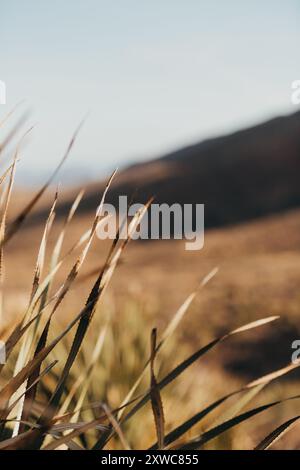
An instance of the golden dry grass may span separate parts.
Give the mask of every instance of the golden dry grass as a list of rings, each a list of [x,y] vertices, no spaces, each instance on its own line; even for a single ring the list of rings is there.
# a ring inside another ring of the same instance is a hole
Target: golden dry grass
[[[83,244],[65,258],[66,254],[88,228],[95,226],[95,212],[74,217],[68,226],[61,252],[56,260],[53,249],[63,229],[62,220],[56,221],[44,234],[44,242],[40,245],[45,225],[8,224],[8,234],[15,226],[18,230],[8,244],[3,234],[5,276],[3,287],[4,298],[2,324],[4,339],[21,317],[23,326],[36,314],[42,314],[19,340],[3,370],[0,393],[2,428],[0,448],[47,448],[66,447],[147,448],[157,440],[162,443],[209,448],[253,448],[270,432],[299,413],[300,400],[285,401],[234,427],[234,419],[241,420],[245,411],[276,400],[284,400],[298,393],[299,373],[297,369],[279,380],[265,379],[263,391],[251,387],[237,396],[247,396],[242,402],[232,395],[193,426],[186,424],[186,432],[172,440],[168,434],[183,422],[222,396],[245,386],[247,382],[287,365],[291,357],[291,343],[298,335],[298,308],[300,212],[295,211],[235,227],[209,231],[206,235],[205,248],[199,252],[187,252],[180,241],[134,242],[118,251],[118,245],[113,246],[112,256],[106,260],[112,243],[94,239],[86,253],[80,255]],[[204,355],[203,347],[214,339],[240,326],[271,315],[280,315],[282,319],[274,324],[237,334]],[[175,313],[189,295],[197,290],[199,283],[217,265],[220,271],[196,295],[177,328],[173,325],[170,335],[164,337],[164,332],[176,317]],[[159,352],[152,345],[151,387],[149,396],[150,373],[148,366],[133,392],[133,386],[150,358],[150,333],[154,326],[158,329],[158,344],[165,338],[165,343]],[[296,425],[276,446],[293,449],[300,445]],[[148,397],[148,403],[131,416],[130,407],[117,410],[130,397],[141,396],[132,406]],[[18,194],[12,198],[9,214],[11,220],[25,205],[26,195]],[[47,305],[53,294],[59,299],[62,291],[58,291],[67,278],[66,296],[52,316],[53,302]],[[202,359],[177,371],[176,367],[197,350]],[[60,339],[56,339],[72,321],[79,324],[75,338],[71,330]],[[62,262],[54,278],[41,287],[52,267]],[[37,302],[28,307],[33,283],[32,299],[40,291]],[[119,266],[110,281],[110,271],[118,261]],[[226,423],[232,423],[228,432],[218,429]],[[169,374],[176,379],[164,386]],[[16,397],[17,407],[7,410]],[[6,214],[4,197],[1,220]],[[15,438],[7,440],[13,428]],[[19,395],[25,393],[24,405]],[[51,193],[45,204],[54,199]],[[99,283],[95,282],[100,273]]]

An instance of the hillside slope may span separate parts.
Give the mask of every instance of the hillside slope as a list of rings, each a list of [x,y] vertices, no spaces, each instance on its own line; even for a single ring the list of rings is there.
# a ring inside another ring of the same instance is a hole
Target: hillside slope
[[[235,223],[292,208],[300,205],[300,187],[299,183],[300,165],[300,112],[291,115],[274,119],[260,125],[225,136],[209,140],[184,148],[160,158],[126,168],[118,174],[106,200],[117,205],[118,194],[131,196],[135,193],[135,199],[142,203],[153,194],[157,203],[206,203],[206,227],[212,227]],[[88,212],[97,206],[103,183],[88,185],[86,196],[80,209],[83,212]],[[60,214],[66,213],[71,199],[71,193],[60,206]]]

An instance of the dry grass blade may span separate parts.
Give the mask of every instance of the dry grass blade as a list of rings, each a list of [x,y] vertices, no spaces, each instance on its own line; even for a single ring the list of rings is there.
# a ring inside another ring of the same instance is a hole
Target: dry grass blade
[[[213,426],[217,426],[219,424],[232,418],[242,411],[243,408],[267,385],[272,381],[288,373],[298,367],[299,367],[299,364],[294,364],[292,363],[287,366],[274,372],[260,378],[252,382],[245,387],[251,390],[235,403],[227,410],[217,418],[213,424]]]
[[[215,347],[215,346],[231,336],[266,324],[274,321],[280,317],[276,316],[272,316],[249,323],[231,331],[221,337],[215,339],[205,346],[201,348],[190,356],[176,367],[156,385],[161,390],[173,381],[190,366],[198,360],[202,356],[208,352]],[[123,422],[125,422],[132,418],[150,399],[150,390],[144,396],[128,413],[123,419]],[[105,443],[103,437],[101,440],[101,445],[106,444],[113,434],[107,433]],[[100,448],[100,441],[95,444],[94,448],[96,449]]]
[[[199,412],[189,419],[177,427],[165,436],[165,447],[171,444],[182,436],[191,429],[194,425],[198,423],[211,412],[235,394],[241,392],[242,390],[237,391],[229,394],[217,400],[213,403],[204,409]],[[152,446],[151,446],[150,450],[158,450],[158,444],[157,442]]]
[[[249,323],[226,334],[214,340],[207,345],[197,351],[184,361],[180,364],[171,372],[159,383],[160,388],[164,387],[174,380],[176,378],[188,367],[192,364],[203,355],[210,350],[215,346],[231,336],[243,332],[262,326],[275,320],[279,318],[278,316],[272,316],[266,318]]]
[[[236,329],[232,331],[225,335],[224,335],[223,339],[224,339],[230,336],[256,328],[264,325],[274,321],[280,318],[280,316],[276,315],[277,316],[272,316],[266,317],[262,319],[256,320]]]
[[[10,404],[10,405],[7,409],[7,414],[9,414],[14,408],[21,398],[29,392],[32,388],[36,386],[45,375],[58,363],[58,360],[55,360],[44,369],[28,387],[14,402]],[[31,409],[32,404],[27,402],[27,400],[25,400],[24,410],[28,405]],[[20,423],[23,424],[28,423],[28,421],[25,421],[21,420]]]
[[[112,249],[109,254],[107,261],[105,265],[105,268],[98,279],[99,283],[100,290],[103,291],[108,284],[116,267],[119,262],[122,253],[132,238],[132,237],[153,200],[152,197],[146,204],[146,205],[142,207],[136,212],[128,226],[127,235],[122,242],[118,248],[116,245],[119,238],[119,234],[123,227],[120,227],[115,241],[112,245]],[[115,252],[113,251],[116,246]]]
[[[60,409],[60,413],[64,413],[67,409],[76,393],[80,388],[82,386],[81,392],[77,398],[76,406],[78,411],[73,414],[71,421],[76,421],[79,417],[80,413],[80,409],[82,408],[85,397],[87,395],[89,386],[91,382],[93,372],[96,366],[103,347],[104,342],[107,330],[107,326],[106,324],[100,333],[93,352],[91,360],[86,369],[79,376],[72,387],[69,393],[65,399],[61,408]]]
[[[88,311],[81,319],[77,328],[73,342],[59,381],[49,403],[49,405],[53,418],[53,413],[57,410],[64,387],[71,368],[77,356],[93,315],[100,296],[109,282],[114,271],[117,265],[121,255],[127,244],[131,239],[132,236],[152,201],[151,198],[148,203],[141,209],[136,212],[129,225],[127,236],[122,242],[121,246],[117,248],[114,255],[114,248],[116,247],[118,239],[118,235],[113,243],[103,270],[100,273],[88,297],[87,302]],[[41,416],[39,422],[43,422],[45,418],[45,413],[49,417],[49,410],[46,409],[45,411]],[[101,215],[101,203],[97,211],[97,215]]]
[[[65,258],[71,254],[85,242],[88,241],[89,246],[89,240],[91,236],[91,229],[89,229],[80,239],[64,256],[61,260],[57,261],[57,264],[52,262],[50,271],[44,279],[40,284],[34,296],[31,301],[31,303],[27,310],[25,314],[26,316],[30,316],[37,304],[41,297],[47,290],[53,279],[58,271],[62,265]],[[67,285],[69,286],[71,276],[73,278],[75,268],[73,266],[73,271],[71,270],[70,274],[63,286],[61,286],[48,303],[43,306],[42,305],[42,309],[55,299],[60,298],[59,302],[52,313],[53,314],[56,309],[64,296],[66,292],[65,290]],[[87,248],[85,247],[85,252],[87,252]],[[102,223],[102,219],[99,223]],[[75,269],[76,276],[77,274]],[[52,259],[53,262],[53,256]]]
[[[2,215],[1,223],[0,228],[0,244],[1,252],[2,254],[3,248],[3,242],[5,234],[6,223],[8,208],[11,196],[12,188],[14,180],[16,163],[17,161],[17,151],[15,154],[13,163],[7,171],[8,173],[10,170],[10,176],[7,189],[5,195],[4,207]],[[5,179],[5,177],[7,173],[5,172],[3,176]]]
[[[231,419],[240,413],[250,402],[254,397],[260,393],[263,388],[268,384],[264,383],[247,390],[247,393],[246,393],[223,413],[220,414],[213,422],[209,428],[215,427],[220,424]]]
[[[107,219],[107,217],[103,217],[101,220],[101,215],[103,206],[107,192],[109,189],[114,177],[116,173],[116,169],[110,177],[106,185],[98,208],[92,226],[90,230],[86,232],[86,244],[76,261],[68,275],[66,280],[63,285],[59,290],[57,294],[57,299],[51,313],[50,318],[55,312],[78,275],[80,269],[85,259],[90,247],[97,229],[101,223],[104,223]],[[59,241],[55,248],[56,256],[54,257],[58,258],[58,254],[63,237],[65,228],[72,218],[77,207],[83,194],[81,191],[76,199],[72,207],[68,217],[64,228],[61,234]],[[53,267],[55,267],[57,260],[54,260]],[[79,241],[84,243],[83,238]]]
[[[45,254],[47,241],[50,229],[52,225],[55,213],[55,209],[57,201],[57,192],[55,197],[45,224],[45,226],[40,245],[36,264],[35,268],[33,281],[32,288],[29,305],[24,315],[20,325],[23,325],[27,318],[31,319],[34,307],[39,297],[43,291],[40,287],[40,279],[44,264]],[[25,339],[18,357],[17,363],[15,369],[17,373],[24,364],[26,360],[26,356],[28,351],[28,336]],[[38,321],[40,316],[41,315],[36,315],[35,320]],[[46,287],[47,283],[43,283],[43,287]],[[27,322],[27,326],[31,323],[29,322],[31,321]],[[27,348],[26,345],[26,339],[27,339]],[[17,328],[21,328],[18,325]],[[17,330],[14,332],[17,333]]]
[[[57,432],[61,433],[70,430],[79,429],[89,423],[81,421],[80,422],[72,423],[74,422],[64,423],[55,425],[54,424],[50,430],[50,433],[57,433]],[[100,424],[96,425],[95,424],[95,429],[102,431],[106,430],[108,426],[104,426]]]
[[[28,116],[28,113],[24,113],[18,120],[14,127],[13,128],[8,134],[5,138],[0,144],[0,153],[7,147],[26,121]],[[6,118],[5,117],[1,124],[2,125],[6,120]]]
[[[2,293],[3,287],[3,277],[4,277],[3,273],[4,269],[3,264],[3,242],[5,237],[6,221],[9,204],[14,180],[16,163],[17,159],[17,152],[16,152],[13,163],[11,167],[9,180],[7,189],[5,194],[4,203],[4,207],[0,225],[0,320],[2,317],[2,305],[3,299],[2,300],[3,291]]]
[[[105,415],[81,426],[70,433],[50,443],[40,450],[54,450],[63,445],[67,444],[74,438],[92,429],[94,429],[101,424],[106,421],[107,421],[107,416],[105,413]]]
[[[38,314],[29,321],[27,323],[24,327],[22,327],[23,321],[21,321],[16,325],[14,329],[5,343],[6,359],[6,361],[9,357],[14,348],[18,343],[21,339],[30,326],[36,321],[37,321],[37,317],[41,315],[39,314]],[[5,364],[0,364],[0,373],[1,371]]]
[[[0,419],[5,419],[7,415],[6,412],[6,405],[9,399],[18,389],[21,385],[35,370],[40,364],[49,354],[54,348],[66,335],[80,320],[83,316],[87,315],[91,305],[87,305],[69,324],[52,342],[41,351],[27,364],[23,368],[20,372],[9,381],[0,392]]]
[[[162,335],[162,338],[157,347],[157,352],[167,340],[175,331],[182,320],[188,309],[195,298],[200,288],[202,288],[216,275],[218,271],[218,267],[216,267],[207,274],[202,280],[199,286],[195,291],[190,294],[184,302],[179,308],[168,324]],[[149,364],[150,360],[146,362],[146,363],[141,373],[128,393],[122,403],[123,404],[127,403],[131,398],[143,378]],[[118,416],[119,420],[122,415],[125,408],[122,408],[122,410]]]
[[[274,380],[290,372],[299,367],[300,367],[300,363],[291,363],[286,366],[282,368],[270,373],[263,376],[262,377],[251,382],[245,387],[247,388],[251,388],[264,383],[269,383]]]
[[[84,191],[80,191],[74,201],[66,218],[62,229],[53,250],[50,263],[50,273],[54,271],[54,276],[50,277],[48,283],[45,287],[44,291],[41,294],[41,301],[39,309],[40,313],[42,313],[42,311],[47,305],[47,296],[56,273],[55,270],[58,265],[60,265],[59,258],[63,243],[67,228],[72,219],[79,204],[82,198]],[[49,303],[54,299],[50,299]]]
[[[53,414],[57,410],[61,396],[63,392],[65,382],[69,374],[69,372],[76,358],[95,310],[101,291],[100,284],[105,271],[102,271],[95,283],[86,303],[86,311],[85,315],[81,317],[72,345],[59,381],[53,394],[50,401],[51,413]],[[84,260],[98,226],[101,221],[100,219],[105,196],[116,172],[111,175],[105,189],[93,224],[87,244],[84,249],[75,265],[71,271],[66,282],[66,285],[61,294],[54,308],[56,308],[60,299],[64,294],[77,275],[79,268]],[[47,323],[44,337],[46,337],[48,332],[50,317]],[[40,420],[43,421],[44,417],[42,413]]]
[[[44,265],[46,250],[47,242],[50,230],[52,226],[55,215],[55,209],[57,202],[58,197],[58,193],[56,191],[53,203],[50,210],[45,226],[40,245],[36,263],[32,288],[30,299],[30,304],[31,304],[39,286],[42,273]]]
[[[201,288],[202,288],[216,275],[218,271],[218,267],[216,267],[212,270],[204,277],[199,286],[192,294],[190,294],[186,300],[178,310],[170,322],[162,335],[162,339],[157,347],[160,348],[167,338],[172,334],[173,334],[178,325],[181,321],[184,315],[195,298]]]
[[[57,241],[53,250],[53,252],[51,260],[51,267],[53,268],[58,262],[58,261],[62,247],[66,232],[66,230],[74,215],[81,201],[84,194],[84,190],[81,190],[78,194],[73,203],[67,216],[65,220],[64,225],[58,237]]]
[[[299,364],[294,364],[292,363],[287,366],[262,377],[248,384],[245,388],[249,390],[242,398],[235,403],[227,410],[217,418],[213,424],[214,427],[223,422],[227,421],[235,416],[242,411],[243,408],[267,385],[272,381],[282,376],[299,367]]]
[[[129,444],[126,439],[119,423],[112,413],[109,408],[106,404],[102,404],[104,405],[102,407],[110,423],[113,427],[121,442],[125,450],[130,450],[130,448]]]
[[[31,316],[33,300],[38,290],[40,284],[40,280],[44,266],[48,238],[55,215],[55,209],[57,202],[58,194],[56,191],[53,203],[46,221],[45,226],[40,245],[35,268],[31,294],[28,308],[26,312],[25,311],[24,321]],[[28,404],[34,400],[36,387],[31,385],[36,382],[37,377],[40,375],[40,369],[38,366],[33,374],[28,379],[28,391],[25,395],[24,400],[19,403],[18,408],[17,417],[18,419],[15,424],[13,435],[18,434],[20,426],[20,433],[25,427],[24,422],[29,421],[28,408],[22,412],[23,403],[26,401]],[[35,330],[28,330],[22,344],[17,360],[15,368],[15,375],[19,372],[25,364],[28,359],[31,346],[34,344],[35,332],[41,316],[36,316]],[[43,347],[35,350],[36,355]],[[25,384],[23,384],[23,388],[25,388]],[[40,310],[42,307],[41,303]]]
[[[65,365],[58,383],[50,401],[40,418],[39,422],[41,423],[49,419],[49,414],[53,417],[59,404],[60,398],[64,388],[64,384],[67,378],[72,365],[76,357],[84,337],[91,316],[95,306],[96,299],[92,299],[91,301],[87,303],[82,315],[81,315],[78,327],[72,345],[71,350],[67,358]],[[44,330],[40,339],[40,343],[45,344],[47,336],[50,323],[50,319],[49,319]],[[82,318],[84,320],[81,322]]]
[[[297,416],[290,419],[282,424],[273,431],[267,436],[256,446],[254,450],[266,450],[273,444],[277,441],[287,432],[293,427],[300,418],[300,416]]]
[[[24,399],[23,409],[21,411],[21,416],[19,428],[17,432],[21,433],[25,431],[26,427],[24,423],[29,421],[32,407],[33,406],[36,395],[38,382],[37,379],[40,375],[40,370],[42,362],[41,362],[28,377],[27,384],[28,389],[27,390]],[[49,332],[44,330],[39,340],[35,351],[34,356],[35,357],[42,351],[46,344],[46,339],[45,337],[47,334]]]
[[[254,416],[263,412],[277,405],[285,402],[290,400],[299,399],[300,395],[298,395],[274,402],[252,409],[233,418],[205,432],[199,436],[184,444],[179,447],[182,450],[198,449],[211,440],[222,434],[226,431],[249,419]]]
[[[158,442],[158,449],[161,450],[164,448],[164,417],[163,406],[161,398],[154,371],[154,364],[156,353],[156,339],[157,333],[156,329],[153,329],[151,335],[151,349],[150,372],[150,380],[151,384],[150,393],[151,404],[154,418],[157,436]]]
[[[2,185],[2,184],[12,169],[14,165],[14,163],[12,163],[4,172],[1,176],[0,179],[0,185]]]
[[[44,429],[37,428],[37,429],[30,430],[25,433],[16,436],[5,440],[0,443],[0,450],[29,450],[35,448],[35,443],[40,434],[46,432],[47,430],[46,428]]]
[[[103,407],[103,403],[101,402],[96,402],[77,408],[73,411],[60,415],[55,416],[52,421],[54,422],[52,423],[58,422],[67,418],[74,416],[75,414],[83,412],[89,410],[97,410]],[[122,408],[130,406],[143,396],[144,395],[139,395],[139,396],[122,406]],[[111,410],[111,413],[115,415],[117,413],[120,411],[121,407],[118,407],[118,408]],[[104,420],[105,416],[105,415],[101,416]]]
[[[54,415],[59,404],[60,399],[64,389],[64,385],[67,378],[70,370],[73,364],[78,353],[83,340],[91,319],[97,302],[100,294],[99,290],[94,296],[90,295],[90,296],[86,305],[84,315],[82,315],[77,329],[75,335],[73,342],[62,373],[55,390],[52,396],[49,404],[40,418],[39,422],[42,423],[49,414],[48,408],[50,408],[50,414]],[[95,285],[91,293],[92,294],[95,289]]]
[[[19,102],[4,116],[4,117],[0,123],[0,127],[2,127],[10,117],[14,114],[17,109],[24,101],[23,100]]]
[[[90,270],[86,273],[83,274],[78,277],[78,283],[83,283],[92,278],[96,275],[103,270],[104,266],[103,264],[100,265]],[[119,264],[121,264],[120,262]]]
[[[54,314],[57,309],[67,293],[76,279],[78,275],[80,269],[86,257],[92,243],[95,234],[97,229],[101,223],[103,223],[107,220],[107,216],[101,220],[100,220],[99,216],[96,216],[92,229],[89,232],[89,236],[87,242],[76,261],[69,273],[66,280],[62,286],[59,290],[57,294],[57,299],[51,313],[50,318]]]
[[[274,380],[290,372],[300,365],[290,364],[290,365],[263,376],[247,384],[241,388],[225,395],[194,415],[170,432],[165,438],[165,445],[169,445],[181,437],[210,413],[230,398],[245,391],[254,391],[257,393],[263,387],[269,384]],[[240,408],[239,404],[240,400],[238,402],[237,408],[231,409],[231,413],[227,415],[237,412]],[[250,400],[246,393],[247,400],[242,399],[243,407]],[[157,442],[150,448],[153,449],[157,449]],[[215,422],[215,426],[220,423]],[[231,419],[234,416],[230,416]]]
[[[278,316],[272,316],[253,322],[247,324],[226,334],[221,337],[215,339],[205,346],[201,348],[194,353],[176,367],[166,376],[157,384],[160,390],[165,387],[173,381],[202,356],[215,347],[215,346],[231,336],[266,324],[271,322],[279,318]],[[147,403],[150,397],[150,393],[148,392],[141,401],[137,403],[129,413],[125,416],[124,420],[126,421],[132,417],[135,413]]]
[[[77,128],[74,133],[70,141],[66,151],[63,157],[58,165],[52,174],[44,185],[40,189],[27,205],[9,226],[6,236],[3,242],[4,245],[11,239],[20,228],[26,219],[29,214],[37,203],[58,173],[60,169],[68,157],[71,151],[78,134],[83,124],[83,120]]]

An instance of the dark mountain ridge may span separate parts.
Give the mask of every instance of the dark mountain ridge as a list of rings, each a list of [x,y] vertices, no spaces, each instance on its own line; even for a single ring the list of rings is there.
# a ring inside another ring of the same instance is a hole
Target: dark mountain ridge
[[[154,194],[156,203],[193,203],[205,203],[205,225],[211,227],[236,223],[295,207],[300,206],[300,111],[291,115],[275,118],[264,123],[224,136],[204,141],[178,150],[156,159],[130,166],[119,173],[116,177],[107,197],[107,201],[117,205],[119,195],[135,196],[135,201],[144,202]],[[85,211],[95,210],[103,183],[88,185],[86,196],[79,209]],[[59,207],[59,214],[65,214],[71,204],[71,198],[67,197]]]

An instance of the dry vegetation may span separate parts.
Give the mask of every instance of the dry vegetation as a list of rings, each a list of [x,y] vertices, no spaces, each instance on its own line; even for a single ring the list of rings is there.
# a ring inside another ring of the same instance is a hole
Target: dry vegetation
[[[180,242],[128,243],[143,214],[138,212],[133,219],[127,239],[104,243],[96,239],[95,230],[103,221],[99,213],[82,215],[76,221],[76,210],[84,194],[77,195],[65,220],[54,220],[59,195],[54,195],[44,227],[24,224],[50,184],[51,178],[19,213],[12,191],[17,154],[1,181],[1,258],[2,338],[6,344],[7,361],[1,368],[0,411],[1,428],[0,449],[45,449],[178,448],[262,448],[275,447],[294,448],[300,443],[292,426],[297,423],[299,406],[298,367],[290,363],[290,339],[296,339],[298,303],[294,293],[299,277],[297,258],[299,216],[297,212],[286,215],[284,229],[281,217],[240,227],[210,232],[203,252],[187,253]],[[284,323],[274,315],[289,314]],[[105,192],[99,196],[100,208],[105,198]],[[274,357],[275,351],[280,356],[278,365]],[[63,159],[72,148],[74,137]],[[286,343],[281,342],[282,334],[286,334]],[[221,268],[218,274],[215,265]],[[287,237],[287,226],[291,236]]]

